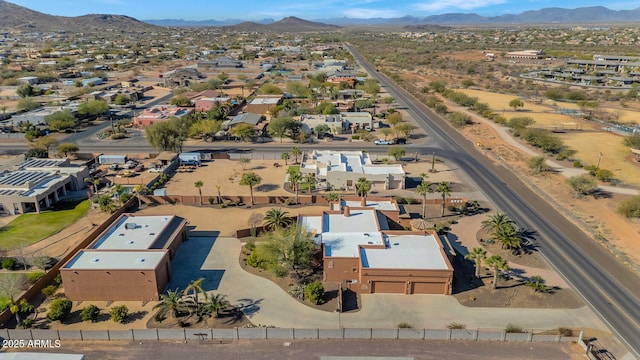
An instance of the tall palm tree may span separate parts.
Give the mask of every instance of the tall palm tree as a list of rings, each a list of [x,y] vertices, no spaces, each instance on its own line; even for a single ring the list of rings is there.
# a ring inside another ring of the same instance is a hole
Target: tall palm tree
[[[296,169],[292,169],[292,171],[289,171],[289,182],[290,186],[294,189],[295,193],[295,203],[298,204],[299,202],[299,185],[302,181],[302,174]]]
[[[482,261],[485,261],[487,252],[484,248],[480,247],[475,247],[468,253],[463,257],[467,260],[471,260],[475,262],[475,274],[476,278],[480,278],[480,273],[481,265]]]
[[[488,218],[481,223],[483,229],[488,229],[491,234],[497,231],[501,228],[508,227],[515,227],[515,221],[511,219],[508,215],[502,212],[498,212],[488,216]]]
[[[293,147],[291,151],[291,153],[295,158],[295,162],[297,165],[298,161],[298,158],[301,154],[301,150],[297,147]]]
[[[423,199],[422,200],[422,218],[425,219],[426,217],[426,210],[427,194],[432,193],[433,193],[433,190],[428,182],[424,181],[417,186],[415,191],[420,195],[422,195]]]
[[[203,186],[203,181],[199,181],[201,180],[194,182],[194,186],[198,189],[200,202],[200,205],[202,205],[202,193],[201,189]]]
[[[200,316],[206,315],[210,315],[216,318],[219,316],[220,311],[230,305],[229,301],[227,300],[225,295],[217,294],[210,297],[207,302],[201,304],[200,311]]]
[[[117,201],[119,206],[121,205],[120,196],[124,191],[125,189],[122,184],[117,184],[112,187],[111,192],[112,195],[115,194],[117,198]]]
[[[134,191],[137,195],[138,203],[138,208],[140,208],[142,204],[141,200],[140,195],[145,195],[150,190],[143,184],[139,184],[134,187]]]
[[[485,264],[492,268],[494,277],[493,280],[492,289],[497,289],[497,283],[499,271],[505,271],[509,270],[509,266],[506,260],[499,255],[493,255],[485,260]]]
[[[361,177],[357,180],[356,185],[356,195],[361,196],[366,199],[366,198],[368,194],[371,189],[371,182],[366,179],[367,178]]]
[[[265,213],[264,217],[265,227],[272,229],[278,229],[286,227],[290,225],[293,221],[288,212],[284,211],[280,208],[272,208]]]
[[[202,283],[204,282],[205,278],[202,277],[196,280],[192,280],[189,284],[184,290],[183,295],[186,296],[191,292],[193,292],[193,296],[196,307],[196,311],[198,311],[199,305],[199,294],[202,293],[205,300],[208,299],[208,295],[202,287]]]
[[[221,185],[215,185],[215,186],[217,190],[218,204],[221,204],[222,202],[221,189]]]
[[[436,186],[435,192],[439,193],[442,197],[442,210],[441,217],[444,217],[445,209],[446,196],[449,196],[451,192],[451,186],[449,182],[443,181]]]
[[[248,185],[250,189],[251,205],[255,204],[253,192],[253,187],[256,185],[260,184],[261,180],[262,180],[260,176],[257,174],[253,172],[248,172],[250,173],[244,173],[241,178],[240,185]]]
[[[329,206],[331,209],[331,205],[335,202],[339,202],[340,200],[340,196],[338,193],[334,192],[329,192],[325,197],[325,199],[329,202]]]
[[[316,181],[316,178],[314,173],[307,173],[306,175],[305,173],[304,180],[306,184],[307,182],[309,193],[312,193],[312,190],[315,185]]]
[[[288,160],[290,159],[290,154],[288,152],[284,152],[282,153],[281,154],[281,159],[285,160],[285,166],[289,165],[288,164]]]
[[[174,291],[168,290],[166,294],[160,294],[160,302],[153,307],[153,309],[159,309],[158,316],[165,317],[167,313],[171,313],[173,317],[177,319],[182,313],[191,313],[189,306],[194,302],[186,298],[182,294],[182,292],[177,289]]]
[[[523,241],[519,231],[515,226],[508,226],[506,225],[499,228],[493,232],[493,237],[496,241],[500,243],[503,249],[511,250],[515,253],[519,253],[522,248],[522,243]]]

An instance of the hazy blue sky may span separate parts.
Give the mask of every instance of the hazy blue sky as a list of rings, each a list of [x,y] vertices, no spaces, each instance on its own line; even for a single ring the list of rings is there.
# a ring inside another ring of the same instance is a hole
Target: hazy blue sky
[[[142,20],[173,18],[178,19],[197,20],[214,19],[221,20],[230,18],[248,20],[256,20],[266,18],[280,19],[287,16],[295,16],[311,20],[316,19],[338,17],[364,18],[379,17],[398,17],[409,15],[418,17],[455,12],[474,12],[486,16],[499,15],[507,13],[519,13],[526,10],[535,10],[547,7],[556,7],[571,8],[602,5],[615,10],[640,8],[639,0],[615,0],[608,2],[601,0],[413,0],[239,0],[232,1],[224,0],[44,0],[10,0],[10,2],[38,11],[56,15],[73,16],[95,13],[103,13],[127,15]]]

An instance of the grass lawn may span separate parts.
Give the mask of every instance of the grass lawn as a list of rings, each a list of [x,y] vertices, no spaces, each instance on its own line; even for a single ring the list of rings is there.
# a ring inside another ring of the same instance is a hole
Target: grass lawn
[[[90,205],[89,200],[69,202],[61,202],[56,204],[53,210],[48,210],[38,214],[23,214],[5,226],[0,228],[0,248],[9,250],[32,244],[42,240],[60,231],[73,223],[85,215],[88,210]]]

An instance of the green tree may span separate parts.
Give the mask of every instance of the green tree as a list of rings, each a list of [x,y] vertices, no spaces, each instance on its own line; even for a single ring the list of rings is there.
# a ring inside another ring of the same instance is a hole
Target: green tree
[[[146,195],[149,191],[149,189],[143,184],[139,184],[134,187],[134,191],[137,195],[138,203],[138,208],[140,209],[142,206],[141,200],[141,196],[139,195]],[[99,178],[98,181],[100,181]]]
[[[514,98],[516,99],[512,99],[509,103],[509,107],[511,107],[515,110],[513,111],[517,111],[518,108],[524,107],[524,102],[519,98]]]
[[[294,119],[290,117],[279,117],[272,119],[269,123],[268,128],[268,132],[270,136],[275,137],[279,137],[282,144],[283,137],[293,128]]]
[[[532,277],[524,284],[529,287],[535,292],[545,292],[547,291],[547,287],[545,284],[545,280],[540,276],[537,275]]]
[[[79,151],[79,147],[74,143],[60,143],[57,147],[57,153],[63,157],[68,157],[72,154],[74,154],[78,152]]]
[[[255,131],[254,127],[250,124],[245,123],[241,123],[231,128],[230,133],[234,136],[238,138],[242,141],[246,141],[250,138],[254,136],[255,136]]]
[[[301,154],[301,150],[297,147],[293,147],[291,151],[291,154],[294,156],[295,160],[295,164],[298,164],[298,158]]]
[[[199,313],[199,308],[200,304],[199,299],[199,294],[203,294],[205,301],[208,299],[208,293],[203,289],[202,285],[205,279],[206,278],[202,277],[196,280],[192,280],[185,289],[183,295],[187,296],[191,293],[193,293],[193,301],[196,307],[196,313]]]
[[[504,226],[497,229],[493,233],[493,239],[501,244],[502,248],[505,249],[511,250],[516,253],[520,252],[522,248],[522,237],[516,226]]]
[[[372,183],[369,181],[364,177],[360,177],[357,181],[355,186],[356,190],[356,195],[361,196],[366,199],[366,198],[368,194],[371,189]]]
[[[480,278],[480,274],[481,266],[482,262],[486,259],[487,252],[484,248],[480,247],[476,247],[471,250],[471,251],[467,253],[464,257],[466,260],[471,260],[475,262],[475,274],[476,278]]]
[[[338,193],[331,191],[333,192],[329,192],[325,197],[325,199],[329,202],[329,206],[331,209],[331,206],[334,202],[339,203],[340,199],[340,195]]]
[[[516,227],[515,221],[511,219],[508,215],[502,212],[498,212],[488,216],[488,218],[481,223],[482,229],[488,229],[489,233],[492,234],[498,231],[499,229],[507,227]]]
[[[404,148],[400,146],[391,146],[388,151],[388,155],[394,157],[394,158],[396,161],[406,154],[406,152]]]
[[[36,102],[29,98],[24,98],[19,100],[17,105],[16,106],[17,110],[22,110],[29,111],[37,108],[41,106],[41,104]]]
[[[115,97],[114,102],[114,104],[117,105],[126,105],[130,103],[131,102],[131,98],[129,95],[123,94],[119,94]]]
[[[98,318],[100,314],[100,309],[95,305],[92,304],[82,309],[81,314],[81,319],[86,322],[95,322]]]
[[[416,193],[417,193],[423,197],[422,202],[422,218],[425,219],[426,217],[426,212],[427,194],[432,193],[433,193],[433,190],[430,185],[429,182],[423,180],[416,188]]]
[[[304,181],[307,185],[308,187],[309,193],[312,193],[313,189],[316,185],[316,182],[317,180],[315,176],[315,173],[306,173],[304,176]]]
[[[212,316],[216,319],[219,315],[221,310],[225,309],[227,307],[231,305],[227,299],[226,301],[226,296],[221,294],[216,294],[211,296],[210,296],[208,300],[200,306],[200,312],[198,315],[202,317],[207,316]]]
[[[625,138],[623,142],[624,145],[630,147],[634,149],[640,149],[640,134],[634,134]]]
[[[237,160],[239,164],[241,164],[243,171],[246,170],[246,166],[251,162],[251,159],[247,157],[241,157]]]
[[[48,126],[50,130],[55,131],[62,130],[74,127],[76,124],[76,118],[70,110],[60,110],[62,111],[57,111],[50,115],[45,115],[44,119]]]
[[[435,191],[436,193],[440,193],[440,194],[442,198],[442,211],[441,216],[444,217],[445,210],[446,206],[445,207],[446,201],[446,197],[450,195],[451,191],[451,186],[449,182],[443,181],[436,186]]]
[[[195,182],[194,185],[198,190],[199,193],[200,205],[202,205],[202,192],[201,188],[202,188],[204,184],[203,181],[199,180]]]
[[[499,271],[509,271],[509,266],[507,261],[499,255],[493,255],[485,260],[485,264],[493,269],[493,275],[494,275],[492,287],[494,291],[497,287],[497,283]]]
[[[53,137],[49,136],[45,136],[39,138],[35,145],[37,147],[46,150],[44,151],[48,154],[51,148],[58,145],[58,140]]]
[[[113,306],[110,312],[110,317],[112,321],[119,323],[124,323],[126,320],[129,314],[129,310],[127,306],[126,305],[122,305],[118,306]]]
[[[416,128],[417,127],[412,124],[408,123],[401,123],[396,126],[397,131],[403,135],[404,137],[408,139]]]
[[[16,90],[16,94],[22,98],[24,98],[32,96],[34,91],[33,87],[29,84],[28,83],[24,83],[17,86]]]
[[[587,175],[578,175],[567,179],[566,182],[571,186],[575,193],[575,198],[581,198],[590,194],[594,192],[598,187],[596,182],[591,176]]]
[[[58,298],[53,301],[49,307],[49,311],[46,316],[49,321],[53,321],[62,320],[66,319],[70,313],[72,308],[72,302],[65,298]]]
[[[166,294],[160,294],[160,301],[152,309],[158,309],[157,317],[161,319],[166,317],[167,314],[171,314],[175,319],[179,318],[181,314],[191,313],[190,307],[193,303],[193,300],[183,296],[183,292],[177,289],[174,291],[168,290]]]
[[[27,280],[24,274],[12,273],[8,273],[0,277],[0,298],[8,299],[8,305],[10,310],[15,316],[17,324],[20,324],[21,320],[20,316],[21,306],[17,299],[23,289],[26,285]]]
[[[253,172],[248,172],[250,173],[245,173],[243,174],[241,179],[240,184],[241,185],[249,186],[250,192],[251,201],[251,205],[255,204],[253,192],[253,188],[254,186],[259,184],[262,180],[262,178],[257,174]]]
[[[259,95],[277,95],[282,94],[282,90],[278,87],[275,85],[267,83],[265,83],[255,92]]]
[[[148,142],[151,146],[160,151],[165,151],[182,152],[182,146],[187,137],[193,121],[189,118],[184,117],[180,119],[172,117],[166,121],[158,122],[145,128],[145,134]]]
[[[290,158],[290,154],[288,152],[285,152],[281,153],[281,159],[285,160],[285,166],[288,166],[288,161]]]
[[[113,201],[109,195],[103,195],[98,198],[98,203],[100,210],[106,213],[114,213],[117,208],[117,207],[113,202]]]
[[[98,115],[105,114],[109,111],[109,106],[107,102],[103,100],[90,100],[92,101],[82,102],[78,107],[78,113],[84,115]]]
[[[272,257],[278,267],[294,273],[299,278],[299,270],[310,266],[314,251],[314,247],[312,239],[312,235],[297,224],[294,224],[287,228],[281,228],[273,231],[268,234],[265,240],[265,247],[267,251]]]
[[[398,126],[403,122],[402,114],[398,112],[394,112],[386,117],[386,121],[390,124],[392,129],[393,129],[396,139],[397,137],[398,139],[400,130],[399,132]]]
[[[293,218],[290,217],[288,212],[284,211],[280,208],[272,208],[265,213],[264,218],[264,224],[267,229],[278,229],[287,227],[292,224]]]
[[[178,95],[173,97],[169,100],[170,105],[180,106],[181,107],[188,107],[193,106],[193,105],[190,100],[186,97],[182,95]]]
[[[305,286],[304,290],[304,294],[305,298],[309,300],[312,304],[316,304],[316,305],[324,303],[325,289],[320,281],[315,281]]]
[[[290,187],[294,188],[295,196],[295,203],[298,204],[299,202],[299,185],[302,181],[303,180],[302,175],[299,170],[300,169],[294,168],[290,168],[288,171],[289,178],[288,179]]]
[[[385,128],[380,129],[380,130],[384,137],[385,142],[388,138],[393,132],[393,130],[385,127]]]
[[[287,92],[295,96],[295,97],[299,97],[303,98],[308,96],[310,91],[305,85],[298,81],[289,81],[286,86],[287,90]]]
[[[366,79],[363,86],[363,90],[368,94],[372,96],[376,96],[380,91],[380,86],[377,80],[376,79],[368,78],[370,79]]]

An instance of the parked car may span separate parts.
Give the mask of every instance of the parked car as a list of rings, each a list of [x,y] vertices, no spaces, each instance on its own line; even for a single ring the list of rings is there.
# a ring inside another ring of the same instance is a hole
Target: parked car
[[[109,170],[117,170],[119,169],[119,165],[117,164],[112,164],[109,166]]]
[[[389,145],[394,144],[392,143],[394,142],[385,140],[379,139],[374,141],[374,144],[379,145]]]
[[[162,168],[152,168],[148,170],[150,171],[149,172],[155,173],[159,173],[163,171]]]
[[[137,163],[135,161],[129,160],[131,161],[127,161],[124,166],[124,169],[132,169],[136,167]]]
[[[396,139],[395,140],[395,144],[405,144],[407,143],[407,139],[405,138],[398,138]]]
[[[144,165],[142,164],[140,164],[138,165],[134,168],[135,173],[136,172],[142,172],[144,169]]]

